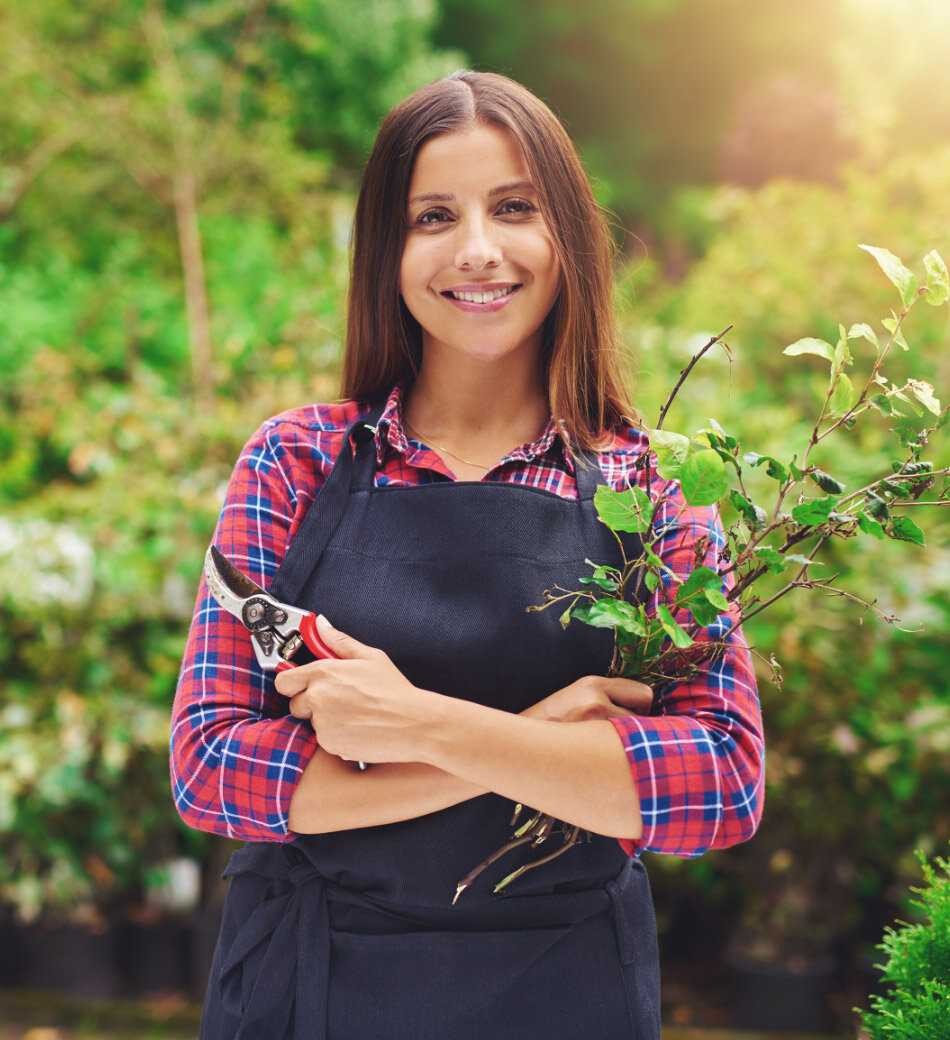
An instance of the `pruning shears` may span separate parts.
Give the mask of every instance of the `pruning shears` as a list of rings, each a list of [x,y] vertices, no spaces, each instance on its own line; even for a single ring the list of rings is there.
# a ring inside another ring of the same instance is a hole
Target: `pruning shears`
[[[239,570],[212,544],[205,555],[204,572],[209,590],[219,605],[239,620],[249,632],[257,661],[263,670],[281,672],[308,662],[307,651],[315,659],[329,658],[340,659],[319,636],[314,613],[278,601]],[[359,769],[366,770],[367,764],[359,760]]]

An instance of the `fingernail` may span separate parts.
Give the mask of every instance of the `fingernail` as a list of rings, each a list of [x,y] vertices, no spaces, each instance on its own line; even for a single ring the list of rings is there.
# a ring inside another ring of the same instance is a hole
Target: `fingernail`
[[[332,631],[333,627],[326,617],[322,613],[317,615],[317,623],[319,627],[327,631]]]

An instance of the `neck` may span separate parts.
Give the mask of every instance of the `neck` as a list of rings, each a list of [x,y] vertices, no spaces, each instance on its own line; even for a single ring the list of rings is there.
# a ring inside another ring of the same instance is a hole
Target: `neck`
[[[403,397],[402,412],[404,418],[420,437],[424,436],[452,448],[463,445],[467,446],[470,457],[481,458],[478,445],[488,449],[486,457],[496,448],[521,444],[539,437],[550,417],[550,408],[544,388],[536,383],[492,384],[463,382],[455,378],[442,382],[428,378],[424,370],[415,381],[407,386]]]

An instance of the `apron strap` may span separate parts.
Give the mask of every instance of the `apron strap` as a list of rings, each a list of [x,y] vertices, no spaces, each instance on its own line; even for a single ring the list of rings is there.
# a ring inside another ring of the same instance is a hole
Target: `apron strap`
[[[598,485],[606,483],[596,457],[593,453],[582,451],[577,451],[574,456],[580,456],[587,465],[583,467],[575,463],[575,477],[578,490],[578,501],[592,501]]]
[[[306,582],[331,539],[347,508],[356,460],[350,446],[352,436],[356,435],[357,452],[363,443],[372,443],[368,428],[374,425],[386,404],[378,402],[369,415],[353,421],[347,429],[343,444],[327,480],[317,493],[287,549],[284,558],[267,591],[278,600],[295,605]],[[362,464],[372,463],[374,452],[363,452]]]

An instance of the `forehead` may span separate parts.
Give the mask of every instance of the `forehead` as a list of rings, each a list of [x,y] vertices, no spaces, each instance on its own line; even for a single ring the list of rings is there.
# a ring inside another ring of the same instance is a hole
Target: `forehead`
[[[498,128],[478,125],[470,129],[443,134],[429,139],[418,151],[409,186],[409,199],[420,193],[450,193],[457,197],[485,195],[490,189],[507,182],[532,180],[517,138],[509,131]]]

